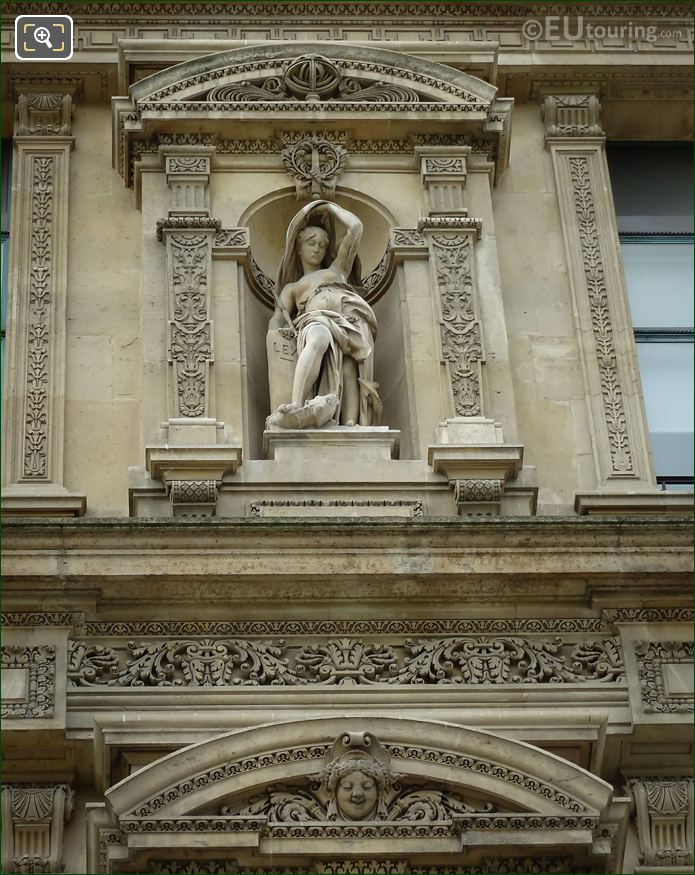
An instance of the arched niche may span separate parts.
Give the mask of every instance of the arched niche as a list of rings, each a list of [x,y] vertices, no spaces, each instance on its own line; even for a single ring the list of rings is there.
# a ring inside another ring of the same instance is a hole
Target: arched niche
[[[623,827],[627,812],[610,785],[572,763],[533,746],[484,731],[432,721],[367,716],[333,717],[274,724],[232,732],[181,749],[140,770],[106,791],[107,809],[101,813],[101,824],[117,836],[119,871],[152,871],[152,860],[175,860],[195,852],[210,860],[243,860],[240,871],[272,865],[289,868],[363,858],[398,859],[416,867],[482,865],[484,859],[533,857],[536,863],[561,852],[572,866],[592,866],[579,871],[605,872],[612,864],[613,840]],[[350,809],[339,780],[354,773],[375,776],[373,798]]]
[[[245,210],[239,220],[240,225],[249,228],[251,254],[248,264],[263,275],[263,288],[258,284],[250,270],[246,271],[242,325],[246,355],[246,398],[249,444],[247,458],[260,458],[263,424],[270,411],[265,340],[268,321],[272,312],[268,281],[274,283],[277,269],[284,251],[286,230],[292,218],[306,202],[296,200],[294,189],[284,188],[260,198]],[[380,396],[384,405],[383,422],[402,433],[402,457],[407,457],[409,448],[408,397],[405,375],[404,333],[400,297],[390,281],[393,275],[389,272],[387,279],[370,299],[379,325],[375,353],[375,379],[380,387]],[[359,217],[365,228],[359,252],[363,278],[369,277],[381,264],[393,259],[389,250],[389,232],[396,222],[387,209],[364,193],[338,186],[335,201]]]

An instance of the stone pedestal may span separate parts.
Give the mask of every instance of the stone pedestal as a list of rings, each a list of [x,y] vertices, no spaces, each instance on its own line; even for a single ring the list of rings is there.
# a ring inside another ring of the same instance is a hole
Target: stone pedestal
[[[500,513],[500,504],[505,482],[517,477],[522,468],[523,454],[523,444],[503,444],[502,428],[498,423],[483,417],[457,417],[440,424],[437,430],[437,443],[428,448],[428,462],[436,473],[441,473],[448,479],[457,503],[459,515],[481,514],[496,515]]]
[[[263,431],[263,446],[264,458],[285,463],[289,466],[304,465],[308,471],[316,463],[329,461],[341,466],[363,462],[386,461],[398,458],[400,442],[400,433],[385,426],[364,427],[360,426],[334,426],[321,429],[292,430],[288,429],[275,429]]]
[[[173,516],[214,516],[217,499],[217,488],[226,474],[233,474],[241,464],[242,448],[236,445],[214,445],[203,443],[173,446],[146,446],[146,468],[151,479],[163,482],[171,502]],[[185,429],[191,426],[181,426]]]

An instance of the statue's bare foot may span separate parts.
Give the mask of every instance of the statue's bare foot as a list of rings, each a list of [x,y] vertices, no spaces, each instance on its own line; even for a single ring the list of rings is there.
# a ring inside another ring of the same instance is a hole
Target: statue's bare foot
[[[277,427],[289,429],[301,429],[320,428],[333,420],[337,412],[339,404],[339,398],[334,393],[322,396],[318,396],[308,401],[302,406],[292,403],[280,405],[275,413],[271,414],[266,421],[266,428]]]

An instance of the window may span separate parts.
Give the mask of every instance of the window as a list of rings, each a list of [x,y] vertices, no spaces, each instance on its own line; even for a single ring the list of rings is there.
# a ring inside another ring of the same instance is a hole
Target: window
[[[692,143],[611,143],[607,150],[623,260],[657,480],[664,489],[690,488],[693,482],[693,367],[693,284]]]
[[[9,231],[10,226],[9,217],[11,189],[11,173],[12,139],[3,139],[0,145],[0,162],[1,166],[0,189],[1,211],[0,231],[1,241],[1,343],[2,368],[4,372],[5,334],[7,311],[8,283]]]

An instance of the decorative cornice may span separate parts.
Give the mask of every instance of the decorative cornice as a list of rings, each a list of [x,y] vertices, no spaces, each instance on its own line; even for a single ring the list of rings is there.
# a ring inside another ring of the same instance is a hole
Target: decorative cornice
[[[601,613],[602,618],[608,623],[617,625],[624,624],[671,623],[687,623],[692,625],[695,619],[695,610],[691,608],[621,608],[619,609],[604,609]]]
[[[164,231],[208,231],[212,230],[219,232],[222,225],[221,219],[211,218],[203,216],[179,216],[161,219],[156,221],[156,234],[157,240],[161,242],[164,238]]]
[[[48,14],[52,11],[70,14],[79,19],[85,19],[91,16],[114,16],[130,18],[134,16],[169,16],[177,20],[186,15],[199,17],[223,15],[232,18],[251,15],[258,19],[288,17],[314,21],[323,17],[330,19],[343,18],[353,21],[356,15],[385,19],[438,18],[447,16],[460,21],[462,12],[460,3],[456,0],[449,2],[412,2],[400,3],[362,2],[358,4],[346,2],[208,2],[181,4],[174,14],[170,2],[60,2],[56,0],[42,0],[42,2],[8,2],[5,7],[8,18],[20,14]],[[488,2],[467,4],[465,12],[467,20],[478,17],[505,18],[526,18],[532,16],[569,15],[639,18],[651,17],[688,19],[692,16],[691,4],[627,3],[620,4],[600,3],[565,3],[533,4]]]
[[[84,621],[84,613],[62,612],[8,611],[0,614],[0,622],[3,627],[17,626],[21,627],[48,626],[55,626],[72,627]]]
[[[491,634],[553,634],[557,635],[610,634],[611,628],[606,620],[595,618],[562,619],[544,618],[536,619],[512,618],[506,619],[473,618],[467,619],[379,620],[311,620],[265,621],[89,621],[83,623],[76,632],[83,638],[132,638],[140,636],[201,636],[280,637],[334,635],[440,635]]]
[[[475,231],[476,239],[480,238],[482,230],[482,218],[459,216],[431,216],[427,217],[421,217],[418,221],[418,230],[437,230],[468,231]]]

